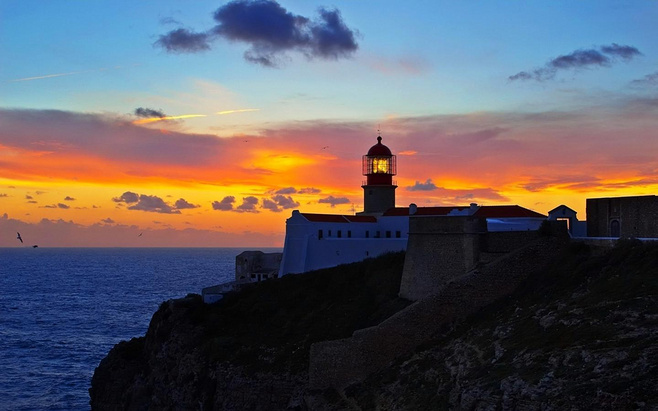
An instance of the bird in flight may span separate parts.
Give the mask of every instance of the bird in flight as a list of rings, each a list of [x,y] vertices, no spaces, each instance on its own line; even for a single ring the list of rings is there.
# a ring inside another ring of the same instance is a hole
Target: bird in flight
[[[140,237],[144,234],[142,233],[141,233],[137,236]]]
[[[17,239],[20,240],[21,243],[23,243],[23,240],[19,232],[17,232]]]

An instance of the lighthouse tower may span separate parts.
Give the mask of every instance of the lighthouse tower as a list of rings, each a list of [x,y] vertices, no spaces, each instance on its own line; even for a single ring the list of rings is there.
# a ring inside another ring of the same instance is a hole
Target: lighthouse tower
[[[397,187],[392,178],[396,173],[396,156],[392,154],[389,148],[381,143],[383,137],[377,136],[378,143],[370,148],[367,154],[362,157],[362,171],[366,179],[362,186],[364,193],[364,211],[357,214],[380,214],[392,207],[395,207],[395,190]]]

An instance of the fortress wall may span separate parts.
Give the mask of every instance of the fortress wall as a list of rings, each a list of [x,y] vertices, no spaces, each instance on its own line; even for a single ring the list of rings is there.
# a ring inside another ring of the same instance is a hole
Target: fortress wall
[[[489,232],[483,237],[482,251],[492,253],[508,253],[525,245],[538,238],[539,233],[533,229],[532,231],[511,231]]]
[[[419,216],[409,218],[409,236],[402,279],[400,289],[400,297],[415,301],[439,292],[447,282],[466,273],[477,265],[480,259],[480,245],[482,241],[482,237],[486,232],[486,220],[466,216],[448,217],[427,217]]]
[[[321,388],[332,386],[339,388],[363,379],[373,373],[383,369],[396,358],[411,352],[420,345],[437,336],[455,322],[463,319],[490,304],[513,293],[517,288],[534,270],[550,262],[559,250],[561,243],[556,238],[542,237],[521,248],[481,268],[447,283],[439,293],[418,301],[376,326],[356,331],[351,338],[316,343],[311,346],[309,373],[309,383],[312,388]],[[428,260],[434,259],[432,254],[425,254]]]

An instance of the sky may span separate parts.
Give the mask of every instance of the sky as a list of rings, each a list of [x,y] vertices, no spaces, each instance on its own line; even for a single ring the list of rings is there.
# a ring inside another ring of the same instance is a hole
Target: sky
[[[658,188],[658,2],[653,0],[421,1],[231,1],[179,0],[139,1],[7,0],[0,3],[0,247],[48,246],[119,247],[281,247],[292,210],[317,213],[351,214],[363,210],[361,159],[379,136],[397,157],[397,206],[518,204],[543,214],[564,203],[586,219],[586,198],[657,194]]]

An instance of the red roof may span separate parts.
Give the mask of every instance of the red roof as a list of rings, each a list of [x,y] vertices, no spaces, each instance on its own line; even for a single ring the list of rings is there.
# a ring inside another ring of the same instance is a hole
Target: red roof
[[[374,223],[378,221],[377,220],[376,218],[372,216],[352,216],[346,215],[345,218],[351,222],[370,222]]]
[[[392,154],[389,148],[381,143],[382,138],[379,135],[377,139],[378,143],[370,148],[367,154],[367,156],[392,156]]]
[[[473,215],[477,217],[488,218],[546,218],[546,216],[516,205],[505,205],[501,206],[480,206]],[[469,209],[469,206],[443,206],[439,207],[418,207],[415,216],[445,216],[449,215],[451,211],[463,211]],[[396,207],[388,209],[382,216],[405,216],[409,215],[409,207]]]
[[[345,215],[323,214],[303,213],[299,213],[303,216],[308,220],[312,222],[323,222],[340,223],[361,222],[365,222],[374,223],[377,221],[375,217],[369,216],[357,216]]]

